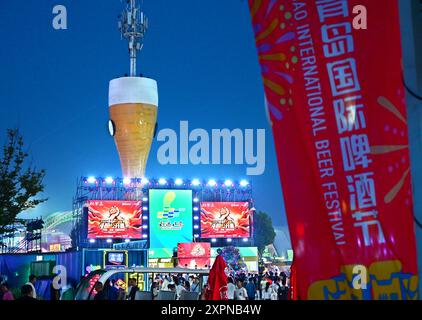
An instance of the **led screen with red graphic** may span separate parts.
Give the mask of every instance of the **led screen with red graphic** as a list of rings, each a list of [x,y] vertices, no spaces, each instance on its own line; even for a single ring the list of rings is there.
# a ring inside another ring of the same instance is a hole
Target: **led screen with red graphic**
[[[201,202],[201,238],[220,238],[224,237],[235,238],[246,238],[250,237],[250,211],[248,202]]]
[[[141,201],[88,201],[88,239],[96,238],[141,239],[142,237],[142,218]]]
[[[193,269],[197,268],[201,269],[205,269],[209,267],[211,262],[211,247],[210,243],[178,243],[177,251],[178,261],[178,267]]]

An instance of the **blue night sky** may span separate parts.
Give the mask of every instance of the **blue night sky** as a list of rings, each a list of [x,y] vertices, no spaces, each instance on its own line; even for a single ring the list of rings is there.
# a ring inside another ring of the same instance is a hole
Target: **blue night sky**
[[[0,52],[1,82],[0,135],[3,142],[6,128],[17,127],[21,130],[35,164],[47,170],[45,194],[50,200],[24,216],[41,216],[57,211],[71,210],[77,178],[81,176],[120,176],[120,165],[114,142],[107,132],[108,110],[108,81],[129,72],[126,41],[121,41],[117,26],[117,17],[123,8],[120,0],[28,0],[24,1],[0,0],[0,36],[2,40]],[[165,177],[233,179],[249,178],[253,184],[256,209],[270,213],[276,226],[284,226],[286,222],[271,129],[264,108],[264,95],[247,2],[239,0],[214,1],[208,0],[145,0],[144,8],[150,20],[150,27],[141,56],[140,67],[143,74],[158,80],[160,100],[159,115],[159,129],[172,128],[178,132],[179,121],[188,119],[190,128],[218,129],[229,128],[266,128],[266,171],[262,176],[246,177],[246,165],[161,166],[156,159],[159,143],[154,141],[147,170],[147,177]],[[58,4],[66,5],[68,12],[68,30],[55,31],[52,27],[52,7]]]

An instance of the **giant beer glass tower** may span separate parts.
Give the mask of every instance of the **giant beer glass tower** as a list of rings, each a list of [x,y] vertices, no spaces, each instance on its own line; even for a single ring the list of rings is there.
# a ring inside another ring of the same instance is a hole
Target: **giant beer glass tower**
[[[120,159],[124,178],[143,178],[145,174],[146,165],[154,134],[157,119],[158,97],[157,82],[152,79],[137,76],[136,72],[137,62],[137,54],[142,48],[142,43],[147,27],[147,19],[143,13],[137,5],[136,0],[129,0],[126,9],[121,15],[119,22],[119,28],[123,37],[127,39],[129,44],[130,66],[130,76],[118,78],[110,81],[109,90],[109,111],[110,115],[109,128],[110,133],[114,138]]]

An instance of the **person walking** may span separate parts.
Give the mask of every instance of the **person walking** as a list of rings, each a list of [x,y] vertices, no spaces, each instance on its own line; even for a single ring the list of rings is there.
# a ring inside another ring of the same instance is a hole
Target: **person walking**
[[[36,300],[33,296],[33,290],[31,285],[27,284],[26,284],[22,286],[21,291],[21,297],[17,300],[21,301],[34,300]]]
[[[281,278],[279,278],[277,282],[276,281],[277,287],[273,287],[276,289],[277,295],[277,300],[288,300],[288,294],[289,290],[287,285],[285,284],[285,280],[284,280]]]
[[[179,300],[181,295],[183,291],[186,291],[185,287],[183,285],[184,279],[183,281],[181,277],[180,279],[176,277],[174,279],[176,287],[177,299],[178,300]]]
[[[163,281],[161,285],[161,290],[166,291],[168,291],[168,286],[170,283],[170,282],[167,275],[165,275]]]
[[[94,287],[97,293],[94,298],[94,300],[107,300],[106,292],[104,290],[104,284],[103,286],[102,282],[98,281],[95,285]]]
[[[251,301],[255,300],[256,288],[255,284],[254,283],[254,279],[251,277],[250,276],[248,283],[246,284],[246,288],[248,296],[248,300],[252,300]]]
[[[36,291],[35,287],[35,284],[37,280],[37,277],[34,275],[32,273],[29,277],[29,281],[24,285],[29,285],[32,289],[32,296],[35,300],[37,297]]]
[[[14,298],[13,294],[10,290],[10,288],[7,282],[3,282],[0,287],[2,295],[2,299],[1,300],[5,301],[9,301],[14,300]]]
[[[235,296],[236,287],[234,283],[234,281],[232,277],[228,277],[228,283],[227,288],[228,300],[234,300]]]
[[[237,287],[235,291],[235,300],[247,300],[248,298],[247,290],[243,287],[243,283],[241,280],[237,280]]]
[[[191,290],[190,282],[189,281],[185,281],[183,285],[186,291],[190,292]]]
[[[158,297],[159,289],[159,283],[155,281],[154,281],[151,286],[152,299],[154,300]]]
[[[267,283],[267,281],[265,277],[266,276],[262,276],[262,277],[259,284],[260,298],[262,300],[264,300],[263,294]]]
[[[127,299],[128,300],[135,300],[136,293],[139,289],[138,285],[137,287],[137,282],[135,278],[130,278],[128,282],[129,282],[128,292]]]
[[[196,276],[193,280],[193,282],[191,286],[191,290],[189,291],[194,292],[200,293],[201,291],[200,282],[199,284],[199,280]]]
[[[265,288],[262,293],[262,300],[271,300],[274,292],[273,288],[270,283],[271,282],[267,282],[265,286]]]
[[[117,300],[118,300],[119,292],[118,288],[116,288],[115,283],[116,282],[114,278],[113,280],[107,279],[104,285],[104,289],[107,300],[112,300],[110,301]]]

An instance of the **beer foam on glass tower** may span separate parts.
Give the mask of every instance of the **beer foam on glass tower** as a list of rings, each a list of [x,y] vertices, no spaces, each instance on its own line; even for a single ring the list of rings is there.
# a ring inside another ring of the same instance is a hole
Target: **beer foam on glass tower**
[[[129,42],[130,66],[130,76],[118,78],[110,81],[109,90],[109,108],[110,118],[109,127],[110,133],[114,138],[118,151],[121,163],[124,178],[142,178],[145,174],[146,165],[152,142],[157,121],[158,95],[157,83],[154,79],[136,76],[136,66],[137,52],[142,49],[142,40],[145,34],[148,22],[146,18],[137,5],[135,0],[130,0],[125,11],[121,14],[121,18],[119,22],[119,28],[122,34]]]
[[[110,118],[114,125],[115,134],[114,135],[115,142],[118,150],[124,177],[133,178],[144,177],[147,161],[151,146],[157,120],[158,98],[157,84],[156,81],[148,78],[134,77],[126,77],[111,80],[109,90],[109,106]]]

